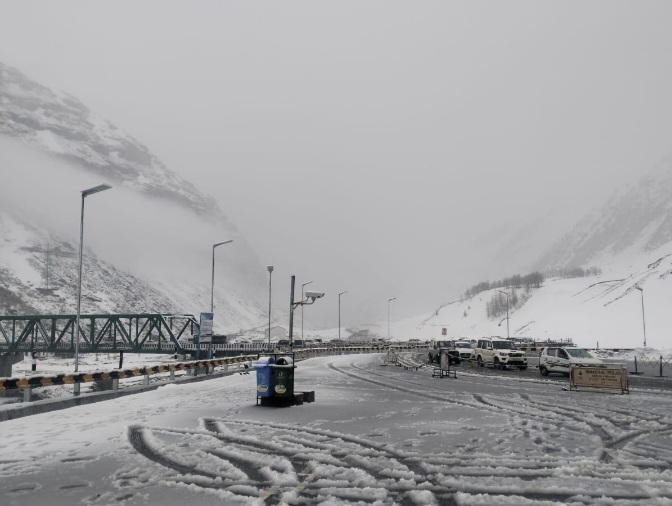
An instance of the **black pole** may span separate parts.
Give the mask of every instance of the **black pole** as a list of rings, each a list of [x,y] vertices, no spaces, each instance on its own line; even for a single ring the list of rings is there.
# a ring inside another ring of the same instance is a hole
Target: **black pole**
[[[119,369],[122,369],[123,365],[123,354],[124,354],[123,350],[120,350],[119,355]]]
[[[289,342],[290,352],[293,352],[293,321],[294,299],[295,279],[295,275],[292,275],[291,278],[290,304],[289,329]]]

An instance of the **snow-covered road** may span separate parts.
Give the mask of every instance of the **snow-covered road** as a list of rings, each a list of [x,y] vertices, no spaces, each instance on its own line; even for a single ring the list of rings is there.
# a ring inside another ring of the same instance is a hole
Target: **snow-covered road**
[[[297,364],[296,390],[315,390],[316,402],[284,409],[255,406],[255,374],[229,376],[191,384],[167,385],[150,392],[0,423],[0,501],[3,505],[144,504],[319,504],[612,505],[672,505],[672,395],[638,390],[627,396],[563,391],[556,382],[534,382],[523,379],[462,374],[456,378],[432,378],[429,370],[410,371],[394,366],[382,367],[380,354],[316,358]]]

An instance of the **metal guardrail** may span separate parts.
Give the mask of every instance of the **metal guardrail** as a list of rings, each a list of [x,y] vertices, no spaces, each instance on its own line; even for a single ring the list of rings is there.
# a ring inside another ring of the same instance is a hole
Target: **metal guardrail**
[[[71,385],[99,381],[112,380],[153,375],[170,372],[172,377],[175,372],[196,369],[233,365],[257,360],[259,354],[224,357],[217,359],[190,361],[107,371],[97,371],[72,374],[38,375],[23,377],[0,378],[0,391],[24,390],[24,400],[30,400],[30,389],[38,387],[45,387],[61,385]],[[390,349],[408,349],[407,346],[382,347],[378,346],[361,346],[357,347],[329,348],[313,348],[294,351],[295,358],[299,360],[324,355],[369,353],[380,352]],[[287,350],[280,350],[281,354]],[[201,345],[204,350],[206,345]]]
[[[257,360],[256,354],[248,356],[230,357],[219,359],[183,362],[108,371],[100,371],[72,374],[40,375],[16,378],[0,378],[0,391],[9,390],[61,385],[69,385],[80,383],[145,376],[169,372],[186,371],[193,369],[235,364]]]

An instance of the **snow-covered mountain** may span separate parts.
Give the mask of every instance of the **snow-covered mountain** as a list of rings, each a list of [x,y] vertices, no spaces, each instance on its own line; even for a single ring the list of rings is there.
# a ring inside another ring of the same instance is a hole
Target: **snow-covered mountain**
[[[532,226],[519,225],[521,232],[512,243],[499,249],[499,257],[512,253],[521,256],[516,272],[523,274],[536,270],[544,272],[570,267],[596,268],[597,276],[571,278],[547,277],[541,287],[528,290],[509,286],[482,291],[474,296],[450,301],[425,314],[392,323],[390,332],[394,340],[440,338],[442,329],[446,328],[449,338],[507,335],[505,313],[489,317],[486,305],[503,289],[510,294],[516,289],[519,302],[510,308],[509,332],[511,336],[545,339],[570,339],[583,347],[626,348],[643,348],[646,333],[647,349],[671,349],[669,310],[672,305],[672,160],[669,155],[643,177],[635,187],[622,189],[602,206],[578,222],[570,232],[541,254],[540,246],[553,243],[545,230],[540,233]],[[540,255],[536,261],[530,261],[528,248]],[[377,337],[385,337],[386,324],[381,324]],[[336,330],[322,333],[334,337]],[[475,283],[489,278],[485,275]]]
[[[226,283],[216,283],[215,304],[221,311],[214,323],[219,330],[232,331],[245,326],[257,327],[266,319],[265,270],[243,236],[225,216],[214,199],[168,168],[140,142],[97,115],[74,97],[51,90],[31,80],[15,69],[0,63],[0,162],[2,166],[0,192],[0,314],[71,313],[75,311],[78,221],[63,202],[77,203],[80,190],[105,181],[113,186],[114,198],[96,198],[95,208],[103,209],[96,228],[108,230],[108,234],[90,234],[85,253],[82,312],[168,312],[195,313],[208,310],[210,305],[210,257],[212,243],[227,239],[235,240],[218,265],[218,274]],[[48,287],[44,275],[48,262],[53,287]]]
[[[19,71],[0,62],[0,134],[16,138],[43,151],[95,173],[112,182],[136,189],[152,197],[161,198],[183,205],[200,215],[226,220],[213,198],[200,192],[188,181],[169,169],[141,143],[91,111],[75,97],[61,92],[56,92],[29,79]]]
[[[623,188],[618,192],[602,207],[595,210],[578,223],[573,229],[540,257],[535,267],[541,269],[560,267],[597,265],[611,257],[617,257],[641,251],[650,252],[672,241],[672,155],[665,158],[643,177],[634,188]]]
[[[671,349],[669,310],[672,305],[672,243],[650,252],[639,252],[602,265],[602,273],[595,277],[564,278],[547,278],[541,288],[531,290],[526,294],[524,289],[518,288],[519,299],[525,301],[510,309],[509,332],[511,336],[530,337],[538,340],[553,339],[570,339],[577,345],[592,348],[644,348],[644,333],[648,349]],[[496,335],[506,337],[507,333],[505,313],[495,317],[487,317],[486,304],[498,294],[497,289],[490,289],[471,297],[447,303],[431,314],[392,323],[392,335],[401,338],[440,338],[442,328],[446,328],[449,337],[468,337],[473,338]],[[514,288],[506,287],[509,294]],[[641,308],[644,299],[644,316]]]

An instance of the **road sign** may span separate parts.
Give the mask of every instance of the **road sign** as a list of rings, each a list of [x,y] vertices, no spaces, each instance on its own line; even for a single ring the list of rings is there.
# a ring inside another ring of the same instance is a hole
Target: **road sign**
[[[205,312],[200,313],[199,343],[201,344],[212,343],[213,318],[213,313]]]
[[[442,328],[442,335],[445,336],[447,335],[447,328]]]

